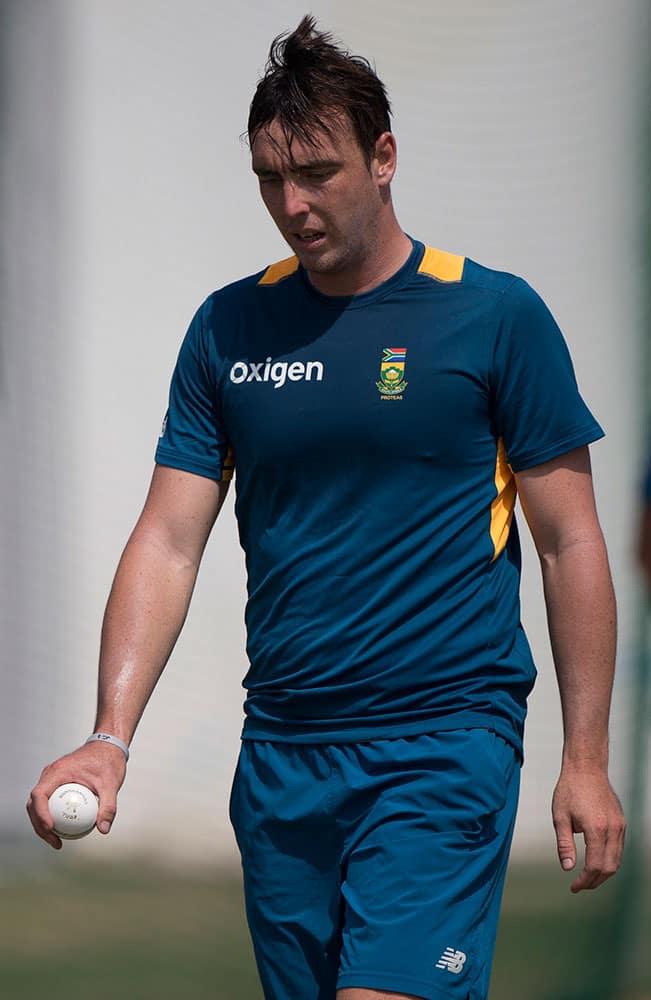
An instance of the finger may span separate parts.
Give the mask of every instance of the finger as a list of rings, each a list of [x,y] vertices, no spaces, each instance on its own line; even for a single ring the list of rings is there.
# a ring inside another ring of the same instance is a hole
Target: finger
[[[571,888],[572,893],[576,894],[581,891],[586,890],[592,890],[596,889],[606,881],[612,873],[608,874],[602,871],[594,871],[586,867],[582,871],[579,877],[572,883]]]
[[[590,888],[596,888],[615,874],[621,865],[624,845],[626,825],[620,810],[620,814],[613,818],[606,834],[601,871],[598,877],[594,879]]]
[[[98,790],[99,801],[98,814],[96,824],[99,831],[103,834],[109,834],[117,812],[117,799],[115,794],[105,790]]]
[[[559,818],[554,819],[554,825],[556,833],[557,847],[559,859],[561,866],[564,870],[568,871],[574,868],[576,864],[576,849],[572,827],[569,817]]]
[[[55,849],[59,850],[63,846],[61,840],[53,830],[54,823],[49,812],[47,795],[35,789],[31,793],[26,807],[29,818],[37,835]]]
[[[592,890],[596,889],[606,881],[613,873],[607,873],[604,871],[595,871],[585,866],[580,874],[570,887],[573,894],[586,890]]]
[[[53,820],[49,811],[48,796],[37,787],[32,790],[28,804],[28,813],[37,832],[41,834],[50,832],[53,828],[54,824]]]
[[[618,870],[621,864],[622,848],[621,840],[616,830],[612,831],[608,837],[605,848],[602,870],[603,881],[605,881],[613,876]]]
[[[576,893],[586,889],[594,889],[601,885],[611,873],[606,874],[606,846],[608,834],[608,828],[606,824],[584,831],[585,846],[585,857],[583,869],[571,886],[571,892]]]

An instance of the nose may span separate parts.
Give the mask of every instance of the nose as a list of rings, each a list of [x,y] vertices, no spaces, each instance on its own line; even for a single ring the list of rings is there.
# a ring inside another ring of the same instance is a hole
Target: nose
[[[289,218],[309,214],[310,206],[302,189],[295,179],[290,178],[283,181],[283,206],[285,214]]]

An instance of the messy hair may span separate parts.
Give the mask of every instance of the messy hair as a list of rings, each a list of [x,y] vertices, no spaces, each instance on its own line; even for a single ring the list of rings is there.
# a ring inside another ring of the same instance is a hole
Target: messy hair
[[[347,116],[366,161],[370,165],[379,135],[391,129],[390,116],[391,110],[385,87],[365,58],[353,55],[336,45],[329,33],[317,31],[315,17],[306,14],[293,32],[280,34],[272,42],[264,75],[258,83],[250,108],[247,131],[250,146],[259,132],[277,120],[290,147],[293,136],[310,146],[318,146],[318,131],[331,135]]]

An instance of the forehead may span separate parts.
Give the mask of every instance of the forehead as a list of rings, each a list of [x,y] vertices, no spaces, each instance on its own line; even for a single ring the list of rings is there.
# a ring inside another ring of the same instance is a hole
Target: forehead
[[[294,133],[287,134],[278,120],[274,119],[270,124],[260,129],[252,143],[252,158],[254,169],[262,165],[291,166],[298,164],[304,165],[316,161],[349,159],[357,151],[361,157],[361,152],[349,121],[333,118],[331,134],[320,128],[315,128],[310,142],[304,140]]]

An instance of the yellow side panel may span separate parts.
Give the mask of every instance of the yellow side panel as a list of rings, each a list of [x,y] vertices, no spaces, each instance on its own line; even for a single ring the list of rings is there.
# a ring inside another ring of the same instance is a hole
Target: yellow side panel
[[[496,462],[495,483],[497,494],[491,505],[491,518],[490,533],[494,548],[493,561],[498,557],[506,545],[508,538],[516,501],[516,488],[514,475],[508,463],[504,446],[502,439],[499,439]]]
[[[229,481],[234,478],[235,468],[235,457],[232,448],[229,446],[226,457],[225,457],[222,468],[222,481]]]
[[[442,282],[461,282],[466,257],[449,253],[426,246],[423,258],[418,270]]]
[[[274,284],[293,273],[298,269],[298,259],[294,256],[269,266],[258,283],[260,285],[269,285]]]

